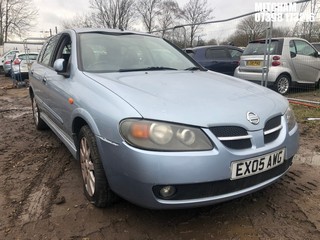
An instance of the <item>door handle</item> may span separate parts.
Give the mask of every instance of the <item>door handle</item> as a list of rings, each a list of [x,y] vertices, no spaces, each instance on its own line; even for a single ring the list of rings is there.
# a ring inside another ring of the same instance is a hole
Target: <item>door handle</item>
[[[45,85],[47,82],[47,78],[45,76],[42,80],[42,81]]]

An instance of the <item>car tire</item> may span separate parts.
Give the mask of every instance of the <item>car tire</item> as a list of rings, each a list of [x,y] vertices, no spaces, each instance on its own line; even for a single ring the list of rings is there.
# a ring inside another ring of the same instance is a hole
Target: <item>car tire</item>
[[[290,88],[291,84],[291,80],[289,75],[285,74],[282,74],[276,79],[274,87],[276,92],[281,93],[279,94],[283,95],[287,94]]]
[[[104,170],[98,150],[94,134],[92,132],[89,127],[86,125],[81,128],[79,135],[79,157],[84,187],[84,191],[85,195],[89,201],[97,207],[101,208],[109,206],[113,204],[116,199],[116,195],[112,191],[109,186]]]
[[[315,84],[315,89],[317,89],[315,90],[320,89],[320,78]]]
[[[34,96],[31,99],[32,107],[33,117],[35,125],[37,130],[44,130],[48,128],[47,124],[40,118],[40,110]]]
[[[6,74],[5,72],[5,77],[11,77],[11,70],[9,70]]]

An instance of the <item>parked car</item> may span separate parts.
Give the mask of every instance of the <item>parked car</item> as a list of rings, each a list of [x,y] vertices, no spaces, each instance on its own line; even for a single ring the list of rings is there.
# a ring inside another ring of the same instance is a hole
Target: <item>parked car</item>
[[[11,76],[11,61],[13,57],[16,53],[19,53],[19,50],[11,50],[7,52],[1,57],[0,64],[1,67],[2,65],[5,75],[6,76]]]
[[[239,65],[240,56],[242,55],[243,49],[228,45],[215,45],[213,46],[203,46],[192,48],[186,49],[186,52],[192,57],[200,64],[204,67],[210,70],[222,73],[233,76],[235,68]]]
[[[320,52],[320,42],[314,42],[312,43],[311,43],[318,52]]]
[[[36,52],[23,52],[19,53],[15,53],[15,54],[11,60],[11,74],[12,78],[18,80],[18,81],[22,81],[26,79],[28,79],[28,74],[31,64],[37,59],[38,53]]]
[[[319,87],[320,72],[320,59],[318,51],[306,40],[299,38],[275,38],[271,40],[269,54],[270,52],[270,62],[267,83],[268,81],[268,86],[273,87],[279,94],[286,94],[292,86],[300,86],[297,84],[310,84],[316,87]],[[251,81],[261,83],[264,63],[265,40],[257,40],[249,43],[241,57],[239,68],[236,68],[234,76]]]
[[[85,194],[89,201],[99,208],[113,204],[116,194],[138,205],[149,208],[168,209],[204,206],[232,199],[251,193],[269,185],[281,177],[289,168],[298,148],[298,128],[292,111],[286,99],[273,91],[240,79],[206,70],[175,46],[163,39],[147,34],[126,31],[103,29],[79,29],[64,31],[50,38],[44,45],[36,62],[34,62],[29,73],[30,83],[29,88],[35,126],[40,130],[49,126],[67,147],[75,158],[80,161]]]

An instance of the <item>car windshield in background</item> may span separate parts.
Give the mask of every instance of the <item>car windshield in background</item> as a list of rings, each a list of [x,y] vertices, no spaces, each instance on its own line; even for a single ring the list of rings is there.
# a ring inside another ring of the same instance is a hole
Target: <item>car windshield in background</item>
[[[249,43],[247,47],[245,49],[242,55],[264,55],[266,46],[265,41],[256,41],[258,42],[253,42]],[[282,53],[278,51],[281,51],[280,42],[278,41],[272,41],[270,44],[269,53],[272,54],[280,54]]]
[[[22,55],[18,55],[18,58],[22,60],[36,60],[38,55],[36,54],[20,54]]]
[[[86,33],[82,33],[80,36],[80,49],[82,68],[83,71],[94,72],[118,72],[135,71],[178,70],[190,69],[196,67],[192,62],[171,45],[162,39],[150,36],[135,34],[118,34]]]
[[[320,50],[320,43],[312,43],[312,44],[316,49],[319,53]]]

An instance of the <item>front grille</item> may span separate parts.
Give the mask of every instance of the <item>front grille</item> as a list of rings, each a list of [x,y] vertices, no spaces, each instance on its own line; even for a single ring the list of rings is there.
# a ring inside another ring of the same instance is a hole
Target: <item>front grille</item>
[[[287,171],[287,169],[291,166],[292,162],[292,158],[288,159],[281,165],[269,170],[255,175],[240,179],[236,180],[224,180],[212,182],[204,183],[188,184],[178,185],[174,185],[177,190],[176,194],[172,196],[169,200],[181,200],[196,199],[217,196],[242,190],[256,185],[268,180],[272,178],[280,175]],[[165,199],[159,195],[159,190],[165,186],[163,185],[158,185],[153,187],[153,192],[156,197],[160,199]]]
[[[277,116],[269,120],[268,121],[265,126],[264,131],[264,140],[265,144],[269,143],[277,139],[279,135],[282,128],[281,121],[281,116]]]
[[[251,137],[252,136],[248,135],[247,130],[241,127],[233,126],[220,126],[218,127],[211,127],[210,130],[222,143],[224,145],[229,148],[234,149],[242,149],[251,148],[252,144],[251,141]]]

